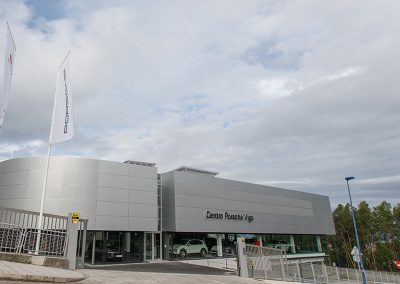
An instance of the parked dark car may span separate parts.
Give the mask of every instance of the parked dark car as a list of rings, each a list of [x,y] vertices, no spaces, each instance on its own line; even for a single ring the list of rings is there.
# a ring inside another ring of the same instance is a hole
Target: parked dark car
[[[106,261],[123,261],[126,257],[126,251],[109,241],[106,241],[105,246],[104,248],[104,242],[101,240],[96,240],[95,251],[95,258],[98,259],[102,259],[105,251],[106,257]],[[92,244],[88,245],[87,253],[91,254],[92,250]]]

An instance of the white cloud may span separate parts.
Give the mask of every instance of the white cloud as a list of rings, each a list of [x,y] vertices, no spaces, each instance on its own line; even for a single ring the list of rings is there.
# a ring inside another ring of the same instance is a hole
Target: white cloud
[[[400,175],[393,175],[395,176],[390,176],[375,178],[369,178],[361,180],[360,179],[360,183],[365,184],[379,184],[396,182],[400,182]]]
[[[360,190],[369,201],[378,202],[381,198],[398,199],[398,180],[385,183],[385,177],[396,176],[400,158],[398,154],[400,131],[398,127],[400,100],[399,66],[392,63],[400,60],[397,12],[400,4],[395,1],[378,4],[372,1],[351,1],[346,3],[311,1],[255,1],[236,2],[233,6],[232,1],[99,1],[95,3],[80,1],[59,1],[59,9],[64,16],[48,20],[45,14],[39,15],[23,1],[3,1],[0,5],[0,15],[10,23],[17,46],[12,92],[5,124],[0,137],[0,159],[46,153],[57,67],[67,51],[71,49],[71,62],[76,129],[76,139],[54,146],[54,154],[108,159],[118,161],[130,159],[157,162],[162,172],[184,164],[220,171],[222,177],[257,182],[262,182],[329,195],[337,202],[346,202],[346,192],[338,193],[335,189],[342,186],[344,175],[355,175],[362,180],[374,177],[385,190],[385,195],[374,195],[372,183]],[[41,141],[38,145],[29,141]]]

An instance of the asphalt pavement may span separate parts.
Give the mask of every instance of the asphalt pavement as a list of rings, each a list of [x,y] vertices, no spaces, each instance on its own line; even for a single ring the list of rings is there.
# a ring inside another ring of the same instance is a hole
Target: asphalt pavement
[[[78,271],[89,277],[78,283],[87,284],[107,284],[111,283],[116,284],[166,284],[166,283],[181,284],[254,284],[260,283],[258,280],[243,278],[237,276],[227,275],[217,275],[195,274],[173,273],[135,272],[137,271],[119,271],[106,269],[82,269]]]
[[[88,270],[92,269],[101,270],[125,271],[136,272],[142,272],[165,273],[188,274],[220,275],[236,275],[236,272],[226,271],[221,269],[199,265],[188,264],[183,262],[171,261],[166,261],[168,262],[152,263],[124,264],[110,265],[103,266],[97,265],[91,266]]]

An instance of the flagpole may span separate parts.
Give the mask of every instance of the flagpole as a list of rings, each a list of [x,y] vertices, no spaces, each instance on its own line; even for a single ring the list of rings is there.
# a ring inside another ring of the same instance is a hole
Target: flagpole
[[[41,202],[40,210],[39,214],[38,231],[36,242],[35,251],[35,255],[39,255],[41,237],[41,233],[43,224],[43,216],[45,197],[47,185],[48,174],[50,158],[51,148],[51,140],[53,129],[55,106],[56,102],[56,98],[55,96],[53,103],[53,108],[52,119],[48,144],[48,149],[46,165],[45,172],[43,187],[42,191]],[[58,70],[56,83],[55,94],[57,95],[58,84],[60,68],[70,54],[70,50],[60,65]]]
[[[6,22],[9,33],[11,37],[12,43],[16,51],[16,48],[14,40],[12,35],[11,30],[9,26],[8,22]]]
[[[41,203],[39,217],[38,232],[36,241],[35,254],[37,255],[39,254],[41,235],[43,217],[44,205],[46,189],[47,185],[48,173],[50,157],[51,146],[50,139],[49,140],[48,147],[48,151],[47,158],[45,174],[42,192]]]

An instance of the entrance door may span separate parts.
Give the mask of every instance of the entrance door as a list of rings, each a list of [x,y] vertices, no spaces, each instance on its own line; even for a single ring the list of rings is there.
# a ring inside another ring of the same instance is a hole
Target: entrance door
[[[147,261],[160,260],[162,256],[161,255],[161,233],[159,232],[145,232],[144,241],[144,260]]]

